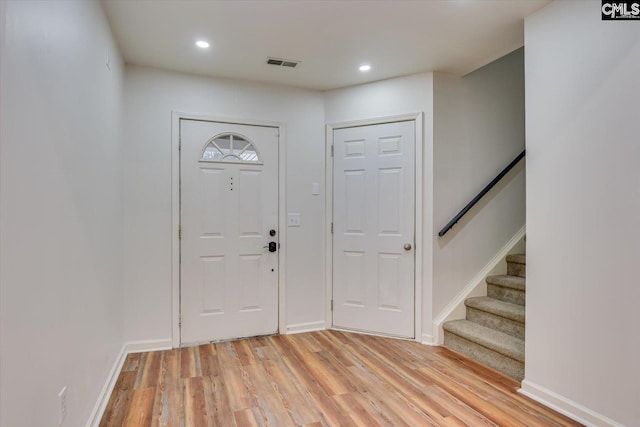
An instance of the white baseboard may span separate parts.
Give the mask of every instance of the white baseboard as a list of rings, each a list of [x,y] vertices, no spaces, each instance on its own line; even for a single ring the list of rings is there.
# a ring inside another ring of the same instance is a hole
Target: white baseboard
[[[126,359],[127,354],[126,347],[126,342],[122,347],[109,373],[106,381],[101,391],[97,401],[92,411],[89,419],[86,425],[88,427],[98,427],[102,418],[110,397],[114,388],[119,374]]]
[[[286,334],[295,334],[316,331],[328,329],[327,328],[324,320],[321,321],[310,322],[288,325],[286,328]]]
[[[437,342],[437,341],[433,335],[426,334],[422,334],[420,342],[425,345],[434,346],[440,345]]]
[[[522,382],[521,387],[518,392],[578,422],[590,427],[624,427],[623,425],[612,420],[607,417],[596,412],[552,391],[525,379]]]
[[[128,354],[151,351],[167,350],[172,348],[172,342],[170,338],[165,340],[153,340],[125,342],[122,347],[109,373],[106,381],[101,391],[95,406],[86,425],[88,427],[98,427],[103,416],[105,410],[125,361]]]
[[[385,338],[410,341],[419,342],[419,339],[414,337],[410,337],[394,335],[368,331],[354,329],[350,329],[346,328],[334,326],[328,329],[335,331],[363,335]]]
[[[471,296],[478,287],[484,286],[485,280],[487,276],[497,273],[496,269],[519,241],[523,239],[526,233],[526,225],[524,225],[472,279],[441,312],[434,320],[434,333],[433,340],[431,345],[442,345],[444,338],[444,333],[442,327],[443,323],[456,317],[456,313],[464,313],[464,301]],[[463,314],[458,317],[463,319]]]
[[[163,339],[161,340],[152,340],[136,341],[132,341],[125,343],[127,354],[133,353],[168,350],[173,348],[172,341],[171,339]]]

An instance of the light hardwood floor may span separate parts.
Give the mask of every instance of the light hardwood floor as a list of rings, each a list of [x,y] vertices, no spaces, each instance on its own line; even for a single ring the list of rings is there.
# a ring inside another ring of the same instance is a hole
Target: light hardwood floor
[[[296,335],[262,337],[166,351],[132,354],[128,356],[102,419],[101,426],[295,426],[574,426],[579,424],[517,393],[519,383],[446,348],[425,346],[415,342],[333,331],[323,331]]]

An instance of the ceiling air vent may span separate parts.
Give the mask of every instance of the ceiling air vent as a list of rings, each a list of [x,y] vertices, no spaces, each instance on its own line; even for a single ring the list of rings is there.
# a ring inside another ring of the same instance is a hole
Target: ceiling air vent
[[[300,63],[300,61],[291,60],[275,58],[268,57],[267,60],[267,64],[271,65],[278,66],[293,68],[297,67]]]

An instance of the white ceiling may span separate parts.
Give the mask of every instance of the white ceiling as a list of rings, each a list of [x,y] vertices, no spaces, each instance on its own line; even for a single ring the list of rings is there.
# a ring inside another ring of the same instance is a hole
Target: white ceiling
[[[547,4],[551,0],[380,0],[376,1],[328,0],[102,0],[118,44],[127,63],[154,67],[202,75],[290,85],[305,88],[325,90],[426,71],[439,71],[463,75],[523,46],[523,18]],[[268,56],[302,61],[296,69],[266,65]],[[205,51],[197,49],[194,44],[199,38],[209,41],[212,47]],[[373,68],[367,73],[361,73],[357,67],[368,62]]]

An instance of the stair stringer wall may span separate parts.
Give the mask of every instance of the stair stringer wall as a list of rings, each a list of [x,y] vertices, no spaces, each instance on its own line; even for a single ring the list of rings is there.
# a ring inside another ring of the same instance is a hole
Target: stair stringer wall
[[[466,316],[466,308],[464,303],[467,298],[479,296],[486,296],[487,290],[486,277],[491,275],[506,274],[507,270],[506,256],[510,254],[521,253],[525,253],[525,243],[526,225],[519,229],[515,234],[496,254],[471,280],[439,314],[434,319],[434,332],[433,342],[423,341],[423,344],[432,345],[442,345],[444,341],[444,332],[442,326],[447,321],[459,319],[464,319]]]

